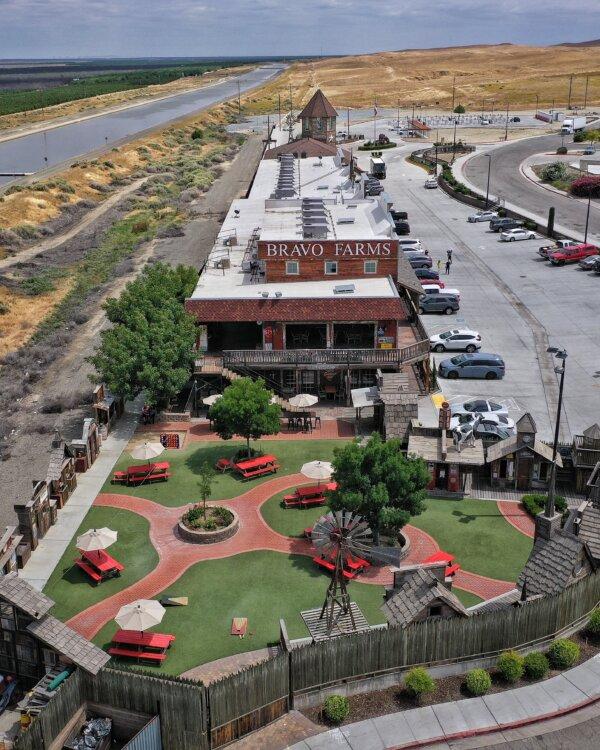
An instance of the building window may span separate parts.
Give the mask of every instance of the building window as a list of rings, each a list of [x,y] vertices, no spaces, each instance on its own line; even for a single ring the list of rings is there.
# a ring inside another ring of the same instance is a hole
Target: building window
[[[325,275],[336,275],[338,272],[338,261],[325,261]]]
[[[5,630],[15,630],[14,614],[12,605],[6,604],[0,604],[0,627]]]
[[[299,275],[299,261],[286,261],[286,275]]]
[[[442,615],[442,607],[439,605],[434,605],[429,607],[429,617],[438,617]]]
[[[375,260],[368,260],[364,262],[364,273],[367,274],[376,274],[377,272],[377,261]]]
[[[35,645],[35,641],[33,639],[23,635],[17,634],[16,643],[16,653],[19,660],[32,663],[36,663],[37,657]]]

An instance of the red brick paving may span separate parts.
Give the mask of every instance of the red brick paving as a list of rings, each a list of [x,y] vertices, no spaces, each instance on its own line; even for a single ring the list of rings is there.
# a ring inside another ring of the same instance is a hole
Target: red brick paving
[[[355,437],[354,425],[351,421],[340,419],[323,419],[320,427],[309,433],[283,430],[275,435],[262,436],[261,441],[285,440],[338,439],[351,438]],[[205,441],[220,441],[219,435],[211,431],[209,423],[205,422],[167,422],[151,425],[140,425],[137,432],[163,432],[174,431],[186,433],[186,441],[198,442]]]
[[[76,615],[67,623],[86,638],[92,638],[105,623],[114,618],[121,606],[139,598],[152,598],[173,584],[191,566],[202,561],[223,558],[255,550],[268,550],[289,554],[314,555],[313,550],[308,540],[283,536],[269,527],[260,513],[260,507],[273,495],[306,482],[306,478],[300,474],[276,477],[269,481],[254,487],[234,499],[221,501],[220,504],[235,510],[239,517],[240,528],[233,537],[223,542],[211,545],[193,545],[182,540],[174,533],[179,519],[189,504],[178,507],[166,507],[146,499],[128,495],[103,493],[96,498],[94,505],[129,510],[145,517],[150,522],[150,539],[158,554],[159,562],[155,569],[141,580]],[[511,589],[514,584],[487,578],[461,570],[455,579],[457,586],[484,598],[490,598]],[[426,533],[412,526],[406,526],[404,530],[411,540],[411,548],[405,562],[410,564],[420,562],[439,548],[435,540]],[[373,567],[360,577],[363,582],[381,585],[391,584],[392,576],[390,567],[378,568]]]
[[[534,538],[535,525],[533,520],[525,510],[523,504],[507,501],[497,501],[497,506],[507,522],[517,530],[530,538]]]

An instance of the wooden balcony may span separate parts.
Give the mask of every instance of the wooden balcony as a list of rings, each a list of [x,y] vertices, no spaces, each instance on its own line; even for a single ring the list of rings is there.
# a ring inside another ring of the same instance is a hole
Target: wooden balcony
[[[575,435],[573,441],[573,462],[576,467],[594,467],[600,459],[600,445],[596,446],[595,442],[589,443],[582,435]]]

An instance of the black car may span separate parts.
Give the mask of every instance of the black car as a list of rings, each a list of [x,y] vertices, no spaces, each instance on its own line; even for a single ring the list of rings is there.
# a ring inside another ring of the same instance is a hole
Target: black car
[[[406,235],[410,233],[410,226],[408,222],[404,220],[394,222],[395,233],[399,235]]]
[[[499,217],[490,221],[489,226],[490,231],[495,232],[505,231],[521,227],[525,224],[523,221],[507,217]]]
[[[436,312],[448,314],[458,311],[460,307],[458,299],[455,295],[448,294],[444,294],[443,291],[439,294],[431,295],[423,295],[419,301],[419,314],[431,312]]]
[[[408,213],[405,211],[401,211],[391,210],[390,213],[392,217],[395,221],[406,221],[408,218]]]
[[[419,279],[434,280],[439,280],[439,272],[431,268],[415,268],[415,274]]]

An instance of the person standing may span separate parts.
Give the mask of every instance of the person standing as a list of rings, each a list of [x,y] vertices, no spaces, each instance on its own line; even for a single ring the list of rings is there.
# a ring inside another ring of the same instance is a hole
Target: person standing
[[[452,262],[450,258],[446,261],[445,265],[445,269],[446,275],[449,275],[450,273],[451,264]]]
[[[437,262],[437,266],[438,276],[441,271],[441,267],[442,263],[441,259],[438,259]]]
[[[452,262],[452,253],[453,253],[452,249],[448,249],[447,252],[447,259],[451,264]]]

